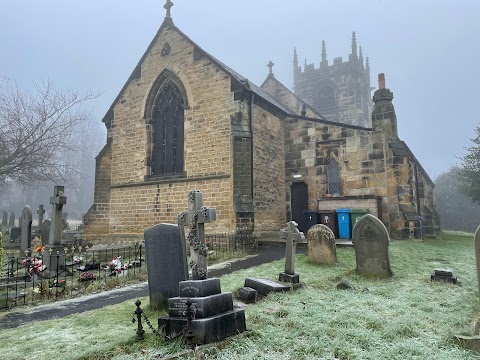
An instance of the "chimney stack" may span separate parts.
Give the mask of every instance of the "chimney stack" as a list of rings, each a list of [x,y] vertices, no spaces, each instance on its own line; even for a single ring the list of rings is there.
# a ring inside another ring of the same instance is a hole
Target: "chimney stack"
[[[383,73],[379,73],[378,76],[378,88],[381,89],[385,89],[385,74]]]

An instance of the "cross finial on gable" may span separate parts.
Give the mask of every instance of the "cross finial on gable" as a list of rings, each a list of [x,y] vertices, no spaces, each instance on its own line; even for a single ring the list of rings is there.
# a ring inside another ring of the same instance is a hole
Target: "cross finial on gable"
[[[275,64],[271,61],[270,60],[267,66],[268,68],[269,66],[269,74],[273,74],[273,70],[272,69],[274,65]]]
[[[172,0],[167,0],[166,4],[164,6],[167,12],[166,13],[165,20],[169,20],[170,21],[172,20],[171,13],[171,8],[174,4],[170,1]]]

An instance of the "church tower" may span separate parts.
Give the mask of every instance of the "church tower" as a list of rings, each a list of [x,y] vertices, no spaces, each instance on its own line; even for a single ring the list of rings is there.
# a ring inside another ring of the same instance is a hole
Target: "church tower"
[[[370,82],[370,70],[368,56],[365,63],[361,47],[357,48],[356,35],[353,31],[352,36],[351,53],[347,62],[343,62],[341,57],[335,58],[332,65],[328,63],[325,41],[322,41],[321,60],[317,69],[314,64],[307,64],[306,59],[303,71],[299,65],[297,50],[294,50],[293,70],[294,76],[294,92],[328,120],[366,127],[371,127],[371,116],[372,106]]]

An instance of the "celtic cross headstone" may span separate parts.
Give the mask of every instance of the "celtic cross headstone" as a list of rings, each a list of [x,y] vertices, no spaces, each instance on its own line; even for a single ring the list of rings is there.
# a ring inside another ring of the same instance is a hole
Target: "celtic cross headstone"
[[[216,209],[203,206],[202,201],[202,192],[194,190],[188,193],[188,211],[181,213],[178,218],[178,223],[181,229],[182,234],[184,237],[184,226],[189,226],[190,230],[188,236],[188,240],[190,248],[190,254],[191,258],[190,265],[192,272],[192,279],[195,280],[207,279],[207,262],[208,248],[205,243],[205,223],[216,221]]]

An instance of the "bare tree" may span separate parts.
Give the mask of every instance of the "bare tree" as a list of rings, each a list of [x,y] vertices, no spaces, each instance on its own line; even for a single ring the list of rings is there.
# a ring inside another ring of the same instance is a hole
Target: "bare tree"
[[[67,183],[72,179],[78,178],[79,169],[77,164],[68,161],[67,153],[79,151],[82,144],[74,139],[80,133],[82,125],[89,119],[89,114],[81,107],[84,103],[99,96],[90,92],[83,94],[72,90],[62,91],[55,89],[50,81],[45,81],[35,85],[35,90],[33,94],[20,91],[16,86],[12,86],[3,76],[0,80],[0,187],[11,182],[29,186],[55,182]]]

